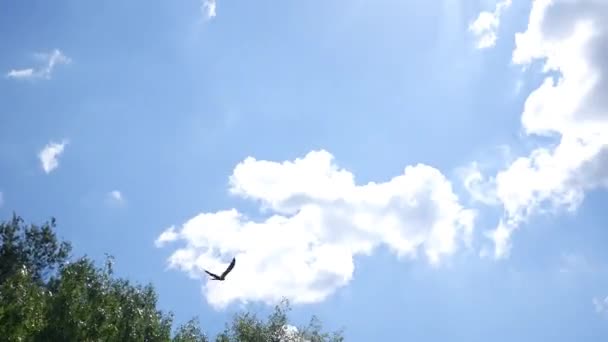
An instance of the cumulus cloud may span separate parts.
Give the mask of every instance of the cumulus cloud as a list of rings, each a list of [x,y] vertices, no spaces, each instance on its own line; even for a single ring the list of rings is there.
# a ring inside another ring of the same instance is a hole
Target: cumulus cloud
[[[534,62],[541,62],[545,73],[557,73],[558,77],[548,75],[544,81],[526,100],[521,118],[522,125],[526,134],[554,138],[555,144],[538,148],[527,156],[518,158],[509,166],[487,181],[493,183],[494,193],[505,210],[505,216],[500,222],[497,229],[489,235],[495,239],[497,257],[507,256],[510,245],[508,241],[512,233],[534,213],[545,213],[560,210],[575,211],[583,200],[586,192],[591,189],[608,186],[608,92],[608,2],[599,0],[538,0],[533,2],[527,29],[515,37],[516,47],[513,53],[513,62],[524,67]]]
[[[421,164],[406,167],[402,174],[384,182],[357,185],[353,173],[338,166],[330,153],[322,150],[312,152],[293,161],[277,162],[247,158],[236,166],[230,178],[230,193],[257,203],[267,217],[255,221],[235,209],[201,213],[187,221],[179,228],[172,226],[160,235],[155,243],[158,247],[180,242],[184,245],[176,249],[167,261],[169,265],[204,281],[203,291],[209,303],[216,308],[222,308],[233,302],[262,301],[270,304],[285,297],[296,303],[308,303],[320,301],[351,281],[354,270],[353,256],[358,255],[370,255],[376,247],[386,246],[400,258],[417,258],[421,252],[431,265],[437,265],[460,248],[469,246],[476,212],[462,206],[453,191],[451,183],[437,169]],[[223,270],[232,256],[236,256],[237,262],[228,282],[207,282],[203,268],[218,272]]]
[[[477,40],[476,48],[483,49],[495,46],[497,38],[497,33],[500,23],[501,16],[504,10],[511,6],[511,0],[504,0],[497,3],[494,12],[484,11],[479,14],[476,20],[469,25],[469,31],[471,31]]]
[[[38,68],[34,68],[14,69],[9,71],[6,75],[7,78],[21,80],[46,79],[50,79],[55,67],[60,64],[67,64],[71,63],[71,59],[66,56],[60,50],[56,49],[49,53],[39,53],[34,55],[35,58],[41,61],[42,65]]]
[[[48,143],[39,153],[38,156],[41,163],[42,168],[46,174],[51,172],[59,166],[59,158],[64,151],[64,149],[68,142],[65,140],[60,143],[52,142]]]
[[[210,19],[215,17],[216,15],[216,9],[217,3],[216,5],[216,0],[202,0],[201,9],[205,18]]]

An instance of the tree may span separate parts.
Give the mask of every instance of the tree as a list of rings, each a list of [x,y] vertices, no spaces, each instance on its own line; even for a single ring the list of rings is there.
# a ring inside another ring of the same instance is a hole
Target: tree
[[[178,328],[172,342],[208,342],[208,339],[201,329],[198,320],[193,318]]]
[[[43,329],[46,322],[45,307],[46,305],[45,290],[34,282],[26,267],[22,267],[14,272],[12,276],[7,279],[0,286],[0,335],[7,341],[26,341]]]
[[[104,267],[97,267],[88,257],[82,257],[72,262],[68,262],[71,246],[68,242],[59,242],[54,232],[55,220],[47,222],[40,227],[34,225],[26,226],[21,218],[14,215],[11,220],[0,224],[0,336],[7,341],[88,341],[210,342],[201,328],[197,319],[193,319],[178,327],[172,337],[173,314],[157,310],[157,295],[152,284],[142,286],[114,276],[112,267],[114,259],[108,255]],[[248,312],[238,313],[216,338],[215,342],[305,342],[335,342],[344,341],[340,333],[323,333],[319,322],[314,317],[307,327],[298,329],[288,323],[289,302],[285,299],[264,322]]]
[[[152,286],[137,286],[124,279],[115,279],[112,275],[111,263],[107,262],[105,269],[97,268],[88,258],[83,258],[61,269],[59,277],[50,284],[50,294],[47,299],[46,313],[47,323],[44,329],[39,334],[41,341],[168,341],[170,337],[172,316],[156,309],[157,296]]]
[[[57,268],[60,265],[67,260],[71,251],[71,245],[67,242],[59,242],[53,230],[57,224],[53,217],[50,222],[46,222],[41,226],[34,225],[26,226],[22,218],[14,214],[12,219],[6,222],[0,223],[0,285],[4,283],[7,279],[25,267],[29,276],[37,283],[42,283],[44,278]]]
[[[289,324],[287,313],[291,310],[288,299],[283,299],[274,309],[266,321],[261,320],[254,314],[243,312],[236,314],[230,325],[227,324],[223,332],[217,336],[216,342],[239,342],[243,341],[262,342],[341,342],[345,340],[344,339],[341,332],[327,333],[322,331],[322,326],[320,321],[314,315],[307,326],[298,328]]]

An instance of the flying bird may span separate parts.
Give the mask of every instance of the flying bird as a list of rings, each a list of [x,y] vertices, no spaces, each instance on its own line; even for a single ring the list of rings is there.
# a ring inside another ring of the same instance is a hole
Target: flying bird
[[[204,270],[207,274],[211,276],[213,278],[210,280],[216,280],[223,281],[230,271],[234,268],[236,261],[234,257],[231,262],[225,271],[219,276],[206,270]]]

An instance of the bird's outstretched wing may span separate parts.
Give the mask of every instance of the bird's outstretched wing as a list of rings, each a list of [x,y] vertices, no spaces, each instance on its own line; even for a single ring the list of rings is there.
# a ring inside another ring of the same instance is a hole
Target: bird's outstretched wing
[[[234,268],[236,260],[234,257],[231,262],[227,268],[222,274],[221,277],[222,279],[226,277],[229,272]]]
[[[206,273],[215,279],[218,280],[220,279],[220,276],[217,275],[206,270],[204,270]]]

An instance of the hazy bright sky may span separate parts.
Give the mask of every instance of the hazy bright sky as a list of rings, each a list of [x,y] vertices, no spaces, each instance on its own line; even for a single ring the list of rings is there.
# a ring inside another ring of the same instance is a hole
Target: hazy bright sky
[[[101,262],[106,252],[115,256],[118,275],[157,286],[161,308],[175,312],[178,323],[197,315],[208,332],[216,333],[237,309],[246,308],[264,314],[283,296],[291,300],[296,324],[316,313],[330,330],[345,327],[348,341],[608,341],[608,24],[607,0],[507,0],[365,1],[361,0],[271,1],[201,0],[155,1],[9,0],[0,2],[0,217],[7,220],[14,211],[32,223],[57,217],[59,235],[74,244],[76,256],[86,254]],[[234,255],[238,263],[225,282],[209,282],[203,267],[220,273]]]

